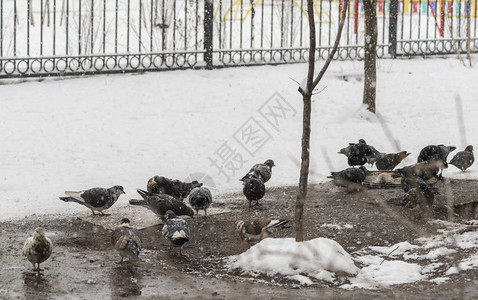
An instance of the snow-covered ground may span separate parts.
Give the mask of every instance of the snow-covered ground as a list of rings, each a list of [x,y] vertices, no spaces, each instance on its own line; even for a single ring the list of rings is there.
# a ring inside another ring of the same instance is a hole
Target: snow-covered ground
[[[86,208],[70,203],[63,203],[58,198],[66,190],[80,190],[97,186],[108,187],[119,184],[124,186],[126,193],[116,205],[127,205],[127,199],[137,197],[136,188],[144,188],[148,179],[155,175],[181,179],[200,179],[207,175],[211,176],[216,194],[242,189],[240,179],[253,163],[273,159],[276,164],[270,185],[296,184],[299,171],[302,101],[295,80],[299,82],[306,76],[306,64],[211,70],[191,70],[156,73],[101,76],[33,81],[0,85],[0,131],[1,149],[0,220],[23,217],[30,214],[79,212]],[[311,154],[311,182],[323,182],[331,170],[347,168],[346,158],[336,151],[361,137],[384,153],[405,150],[412,153],[401,165],[414,163],[421,148],[429,144],[454,144],[460,151],[468,144],[475,144],[478,139],[478,99],[478,68],[463,67],[455,57],[443,58],[378,60],[377,115],[370,114],[362,105],[362,62],[334,61],[318,89],[322,91],[314,97]],[[478,172],[475,164],[465,174],[452,166],[445,171],[446,176],[461,178],[478,178]]]

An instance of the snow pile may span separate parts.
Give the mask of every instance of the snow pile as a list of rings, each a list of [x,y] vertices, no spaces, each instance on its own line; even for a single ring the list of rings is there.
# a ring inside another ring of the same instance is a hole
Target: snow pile
[[[274,275],[278,274],[285,275],[300,282],[307,284],[311,283],[310,278],[304,279],[303,273],[308,275],[308,276],[329,281],[333,279],[335,272],[342,272],[354,275],[359,271],[349,254],[336,242],[332,240],[324,238],[318,238],[311,240],[298,243],[293,238],[267,238],[258,243],[242,254],[230,258],[229,269],[240,269],[245,272],[254,274],[259,273],[264,273],[270,275]]]

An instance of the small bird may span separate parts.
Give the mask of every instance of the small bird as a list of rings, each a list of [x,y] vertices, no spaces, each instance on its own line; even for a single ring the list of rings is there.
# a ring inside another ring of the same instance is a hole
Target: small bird
[[[189,197],[189,202],[192,207],[196,210],[196,215],[200,209],[204,210],[206,217],[207,215],[207,209],[211,205],[212,201],[212,195],[209,189],[205,187],[196,187],[190,192]]]
[[[348,155],[348,163],[350,166],[363,165],[368,162],[368,157],[370,157],[376,154],[380,152],[375,149],[375,148],[369,145],[368,146],[364,139],[359,139],[359,143],[351,145],[349,157]]]
[[[23,255],[32,263],[34,268],[33,271],[39,272],[44,270],[40,268],[40,264],[47,260],[51,256],[52,252],[53,245],[51,240],[45,236],[44,230],[40,227],[36,227],[34,231],[33,237],[30,237],[25,241],[23,249]]]
[[[272,167],[275,166],[274,161],[269,159],[264,162],[265,163],[259,164],[255,164],[249,171],[241,180],[242,181],[246,180],[245,179],[254,177],[255,178],[260,178],[262,181],[264,183],[270,180],[272,173]]]
[[[107,189],[99,187],[77,192],[73,191],[65,191],[65,194],[69,197],[60,197],[60,199],[66,202],[75,202],[83,205],[87,207],[92,210],[93,215],[98,215],[104,216],[109,214],[103,213],[103,210],[110,208],[118,199],[120,195],[125,193],[122,186],[117,185]],[[94,212],[96,211],[100,212],[98,214]]]
[[[255,170],[253,176],[249,178],[245,178],[241,179],[243,182],[243,193],[246,197],[246,198],[249,202],[249,207],[253,206],[252,205],[252,201],[255,200],[256,202],[256,206],[259,205],[259,200],[262,199],[265,193],[265,186],[263,182],[260,178],[259,171]]]
[[[188,196],[192,189],[196,187],[201,187],[203,184],[197,181],[187,182],[183,182],[179,180],[175,180],[171,179],[161,176],[155,176],[148,180],[147,187],[147,191],[151,193],[160,194],[166,194],[172,196],[177,199],[181,201]]]
[[[433,156],[436,160],[437,159],[443,160],[445,168],[447,168],[447,156],[448,156],[450,152],[454,151],[456,148],[455,146],[446,146],[442,144],[439,145],[429,145],[423,148],[420,152],[418,157],[417,162],[427,161],[431,159]]]
[[[411,175],[420,177],[424,180],[428,180],[432,178],[436,177],[440,178],[441,174],[438,175],[440,171],[445,167],[443,159],[437,159],[433,157],[429,160],[418,163],[408,166],[406,166],[400,169],[396,169],[394,177],[407,176],[411,176]]]
[[[259,241],[267,237],[274,232],[286,228],[291,228],[287,224],[291,219],[282,219],[276,220],[268,218],[263,218],[261,219],[257,219],[245,222],[241,220],[236,222],[236,231],[238,232],[239,236],[243,242],[246,249],[250,247],[250,241]]]
[[[337,172],[331,172],[331,177],[337,180],[344,180],[348,182],[361,184],[365,179],[368,173],[368,170],[363,166],[358,167],[360,168],[348,168],[344,170]]]
[[[177,215],[173,211],[169,210],[166,213],[167,219],[163,227],[162,232],[163,237],[171,242],[172,245],[179,248],[179,255],[183,257],[182,249],[183,245],[190,240],[190,235],[188,225],[186,221],[177,217]]]
[[[143,199],[143,200],[132,199],[128,202],[132,205],[138,205],[143,206],[149,209],[159,216],[163,221],[166,219],[166,214],[169,209],[178,215],[187,215],[193,218],[194,211],[188,206],[184,203],[167,194],[157,194],[151,193],[140,189],[136,189]]]
[[[474,163],[474,155],[473,150],[474,150],[472,145],[468,145],[465,149],[464,151],[460,151],[453,157],[449,163],[460,169],[463,173],[468,168]]]
[[[388,170],[392,170],[404,159],[409,155],[412,154],[405,151],[400,151],[402,152],[394,153],[381,153],[375,154],[371,157],[368,159],[368,163],[372,164],[373,166],[374,162],[378,170],[383,171]]]
[[[130,224],[130,220],[127,218],[123,218],[120,223],[120,225],[113,231],[111,239],[112,244],[115,249],[120,253],[121,259],[118,263],[122,263],[124,258],[126,257],[130,260],[137,260],[142,246],[142,242],[134,229]]]
[[[417,188],[421,190],[425,190],[428,189],[428,185],[425,180],[418,176],[412,174],[410,175],[405,175],[401,177],[401,187],[404,192],[407,192],[413,188]]]

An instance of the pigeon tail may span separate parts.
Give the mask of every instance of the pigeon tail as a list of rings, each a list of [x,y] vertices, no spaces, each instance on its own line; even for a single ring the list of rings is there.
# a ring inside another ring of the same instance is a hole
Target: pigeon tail
[[[71,197],[60,197],[58,198],[65,202],[72,202],[81,203],[81,204],[85,203],[84,201]]]
[[[134,205],[144,206],[148,207],[149,206],[147,202],[145,200],[135,199],[130,199],[129,202],[129,204]]]

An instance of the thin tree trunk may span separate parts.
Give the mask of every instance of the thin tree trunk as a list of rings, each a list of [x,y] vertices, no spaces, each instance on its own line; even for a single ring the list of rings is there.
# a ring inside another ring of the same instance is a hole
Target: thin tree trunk
[[[376,108],[376,59],[377,37],[377,27],[376,4],[376,0],[364,0],[365,18],[365,44],[364,46],[365,50],[364,65],[364,82],[363,103],[367,105],[367,109],[375,114]]]
[[[338,48],[341,35],[345,22],[345,17],[347,14],[348,0],[344,0],[344,6],[340,23],[335,42],[333,48],[320,72],[314,80],[315,64],[316,38],[315,24],[313,8],[313,0],[308,0],[307,4],[309,19],[309,39],[310,43],[309,50],[308,73],[305,87],[299,87],[299,91],[303,97],[303,122],[302,141],[301,164],[299,183],[299,187],[296,201],[295,216],[296,240],[298,242],[304,241],[303,216],[303,211],[307,195],[308,179],[309,172],[310,154],[311,112],[311,100],[313,91],[324,75]]]

